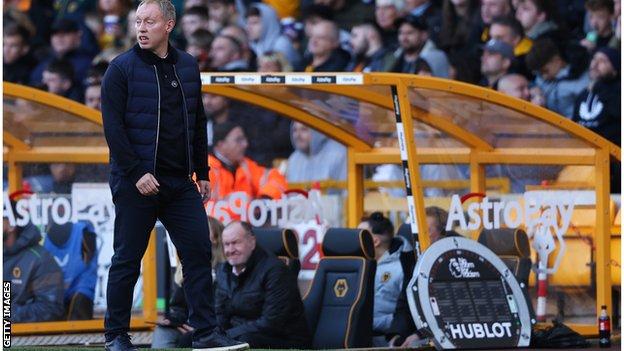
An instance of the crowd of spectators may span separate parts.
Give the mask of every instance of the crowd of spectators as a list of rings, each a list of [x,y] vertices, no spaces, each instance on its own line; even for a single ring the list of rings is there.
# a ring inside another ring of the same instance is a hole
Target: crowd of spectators
[[[620,63],[620,0],[303,0],[299,1],[269,0],[173,0],[177,13],[177,23],[171,43],[196,57],[202,71],[255,71],[264,72],[287,71],[325,72],[334,71],[370,72],[377,71],[408,73],[454,79],[491,88],[545,107],[575,121],[620,145],[620,89],[619,85]],[[137,0],[45,1],[10,0],[4,3],[4,80],[33,86],[99,108],[99,86],[107,65],[115,56],[135,45],[134,16]],[[267,165],[272,161],[263,159],[266,155],[286,158],[293,150],[290,144],[278,151],[262,150],[262,145],[250,145],[249,152],[261,163]],[[279,140],[289,141],[289,125],[273,128],[280,131]],[[220,123],[227,120],[223,110],[208,123]],[[252,130],[245,131],[253,141]],[[267,123],[278,124],[270,118]]]

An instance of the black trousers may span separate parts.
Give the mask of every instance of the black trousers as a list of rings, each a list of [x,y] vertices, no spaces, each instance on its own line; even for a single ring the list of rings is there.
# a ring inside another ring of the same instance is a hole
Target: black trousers
[[[158,218],[169,233],[182,263],[184,279],[183,287],[189,310],[189,324],[196,329],[195,335],[200,336],[212,331],[216,323],[213,303],[211,261],[211,245],[207,218],[200,195],[194,183],[189,178],[169,177],[157,177],[160,186],[158,194],[153,196],[143,196],[128,178],[117,176],[111,176],[110,183],[116,214],[114,232],[114,252],[108,278],[107,295],[107,309],[105,317],[106,339],[110,340],[119,334],[129,330],[133,292],[140,270],[141,260],[146,250],[151,231]]]

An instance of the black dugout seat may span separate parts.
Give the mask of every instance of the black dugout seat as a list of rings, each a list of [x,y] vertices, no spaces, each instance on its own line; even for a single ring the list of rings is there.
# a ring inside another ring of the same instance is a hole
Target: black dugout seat
[[[320,261],[313,280],[304,299],[304,304],[309,327],[313,338],[313,348],[320,349],[328,349],[366,347],[370,347],[372,343],[372,325],[373,315],[374,281],[376,267],[372,234],[366,230],[331,228],[325,234],[322,246],[323,256]]]
[[[292,229],[272,228],[253,228],[257,243],[267,251],[272,253],[282,260],[283,260],[295,277],[298,277],[301,266],[299,258],[298,245],[298,239],[296,234]]]
[[[478,242],[489,248],[504,262],[520,283],[528,304],[531,318],[534,318],[534,312],[528,292],[528,283],[531,272],[532,263],[530,255],[530,245],[527,233],[522,229],[501,228],[491,230],[483,229],[479,236]]]

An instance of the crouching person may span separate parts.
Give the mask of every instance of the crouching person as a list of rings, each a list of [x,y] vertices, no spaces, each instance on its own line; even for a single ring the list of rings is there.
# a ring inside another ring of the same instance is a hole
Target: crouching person
[[[213,333],[213,337],[248,343],[251,348],[310,348],[311,341],[296,278],[278,258],[256,245],[256,240],[250,225],[245,222],[236,221],[229,224],[223,231],[222,240],[226,261],[217,272],[215,298],[215,307],[218,325],[221,330],[220,334]],[[232,344],[230,341],[223,344]]]

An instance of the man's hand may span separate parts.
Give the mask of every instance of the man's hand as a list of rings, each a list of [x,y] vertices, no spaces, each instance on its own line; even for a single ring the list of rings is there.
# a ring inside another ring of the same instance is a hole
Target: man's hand
[[[195,331],[194,330],[194,328],[186,324],[181,325],[183,326],[177,328],[177,330],[183,334],[187,334],[187,333]]]
[[[197,182],[199,189],[199,191],[202,197],[202,200],[205,200],[210,197],[210,192],[211,194],[210,187],[210,182],[206,180],[200,180]]]
[[[146,173],[143,177],[142,176],[136,184],[137,188],[141,194],[145,196],[156,195],[159,191],[158,187],[160,186],[158,182],[154,176],[150,173]]]
[[[409,348],[413,347],[412,344],[421,339],[419,338],[417,334],[412,334],[406,338],[404,342],[401,346],[401,348]]]

